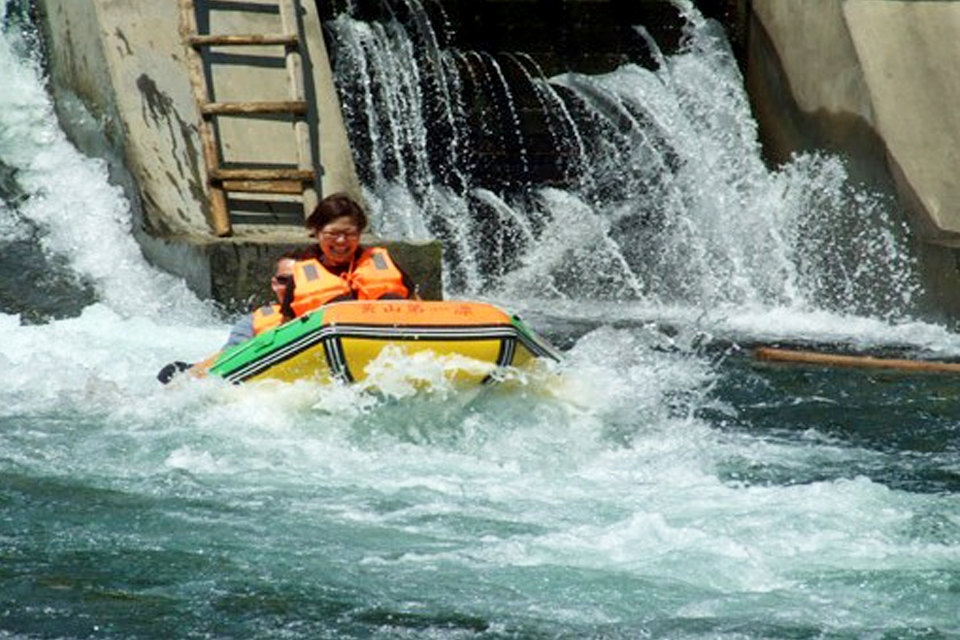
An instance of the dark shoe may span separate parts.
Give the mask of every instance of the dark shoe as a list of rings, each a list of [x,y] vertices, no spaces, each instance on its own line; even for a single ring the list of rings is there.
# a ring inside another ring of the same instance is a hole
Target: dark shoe
[[[178,374],[190,368],[193,365],[180,361],[175,361],[164,366],[158,373],[157,378],[162,384],[167,384]]]

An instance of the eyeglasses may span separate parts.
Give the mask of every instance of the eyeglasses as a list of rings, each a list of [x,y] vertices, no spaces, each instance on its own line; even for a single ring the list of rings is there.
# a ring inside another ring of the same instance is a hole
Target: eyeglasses
[[[360,236],[360,232],[357,230],[352,230],[348,231],[321,231],[320,234],[324,239],[331,240],[335,240],[342,237],[348,240],[357,240]]]
[[[282,275],[274,275],[273,280],[276,284],[285,286],[290,284],[293,280],[293,275],[284,274]]]

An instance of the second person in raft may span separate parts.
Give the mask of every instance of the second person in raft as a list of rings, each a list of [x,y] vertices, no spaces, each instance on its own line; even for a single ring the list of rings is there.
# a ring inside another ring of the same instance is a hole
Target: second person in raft
[[[375,300],[416,298],[415,288],[406,274],[394,263],[386,249],[381,247],[364,247],[360,245],[360,238],[367,225],[367,216],[359,205],[345,194],[338,193],[325,197],[306,220],[306,226],[317,243],[301,253],[293,266],[293,295],[290,305],[294,314],[300,316],[325,304],[343,300]]]

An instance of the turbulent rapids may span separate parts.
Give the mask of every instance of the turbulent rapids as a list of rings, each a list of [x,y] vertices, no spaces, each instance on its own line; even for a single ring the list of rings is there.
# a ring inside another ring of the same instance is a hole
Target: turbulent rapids
[[[403,175],[374,171],[365,186],[373,206],[398,208],[381,233],[438,234],[445,240],[448,291],[514,310],[565,353],[549,372],[507,370],[510,385],[489,385],[466,403],[435,358],[383,359],[371,374],[376,386],[297,382],[235,386],[215,376],[164,389],[153,374],[174,356],[197,361],[223,344],[230,322],[143,260],[129,233],[130,208],[101,163],[78,152],[59,129],[31,43],[30,28],[8,2],[0,51],[0,638],[166,637],[598,637],[741,638],[951,637],[960,634],[960,414],[956,378],[868,372],[755,368],[747,352],[756,343],[801,343],[949,360],[960,358],[960,339],[950,328],[924,321],[916,311],[920,291],[905,230],[882,200],[851,185],[837,159],[806,155],[773,172],[763,166],[737,68],[717,27],[691,12],[685,48],[651,71],[628,65],[608,76],[536,79],[545,96],[563,96],[559,134],[583,151],[577,184],[496,192],[465,174],[453,181],[413,143],[389,150],[385,141],[421,140],[427,127],[416,100],[389,100],[410,109],[376,151],[410,159]],[[418,60],[388,58],[411,51],[403,24],[370,25],[342,16],[329,26],[340,48],[355,42],[367,61],[417,69]],[[430,54],[450,70],[447,107],[456,123],[456,64],[497,59],[441,49]]]

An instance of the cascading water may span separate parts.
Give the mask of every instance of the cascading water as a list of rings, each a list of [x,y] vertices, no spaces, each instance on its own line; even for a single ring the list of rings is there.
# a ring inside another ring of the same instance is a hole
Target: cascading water
[[[694,16],[687,48],[650,72],[630,65],[601,78],[571,75],[531,84],[566,160],[551,188],[526,185],[541,158],[519,153],[513,116],[495,122],[521,69],[536,78],[531,60],[433,49],[431,67],[409,67],[380,37],[402,37],[400,25],[334,21],[339,39],[357,32],[370,54],[356,79],[385,77],[383,62],[406,74],[404,95],[369,96],[390,101],[393,125],[377,120],[361,170],[384,231],[416,237],[440,233],[446,242],[449,284],[464,295],[493,292],[535,315],[538,328],[566,347],[567,362],[542,376],[519,377],[464,406],[427,361],[384,369],[380,396],[345,386],[287,385],[232,388],[209,380],[162,389],[152,374],[169,359],[200,357],[219,347],[228,330],[177,281],[148,267],[129,236],[130,210],[101,163],[76,152],[59,129],[31,47],[7,3],[0,51],[0,638],[185,637],[611,637],[615,638],[948,637],[960,634],[960,455],[953,379],[878,376],[847,372],[754,370],[736,344],[768,340],[837,342],[956,358],[960,340],[944,328],[909,318],[916,286],[901,233],[879,201],[849,185],[837,161],[809,155],[772,174],[762,167],[738,77],[720,36]],[[481,84],[491,87],[488,142],[509,151],[506,186],[495,181],[463,127],[465,101],[477,101]],[[437,127],[453,138],[439,151],[428,132]]]
[[[429,231],[447,241],[449,284],[458,294],[475,295],[493,285],[509,298],[548,294],[565,298],[639,299],[652,303],[712,308],[718,305],[814,308],[898,317],[910,311],[918,288],[903,224],[889,214],[882,201],[852,188],[839,161],[819,155],[802,156],[775,172],[762,164],[755,127],[736,64],[720,26],[687,9],[689,22],[683,51],[667,58],[655,50],[660,67],[652,71],[630,64],[600,78],[569,73],[549,80],[538,77],[532,60],[437,48],[437,37],[423,35],[425,19],[416,20],[411,33],[398,21],[372,26],[343,14],[331,23],[336,72],[351,133],[360,153],[359,165],[383,232],[417,236]],[[549,188],[530,184],[527,153],[513,91],[533,91],[544,110],[543,119],[556,152],[568,163],[569,186]],[[515,150],[518,180],[497,191],[488,188],[476,166],[483,144]],[[505,81],[507,65],[520,82],[517,90]],[[417,2],[411,2],[405,14],[423,13]]]

